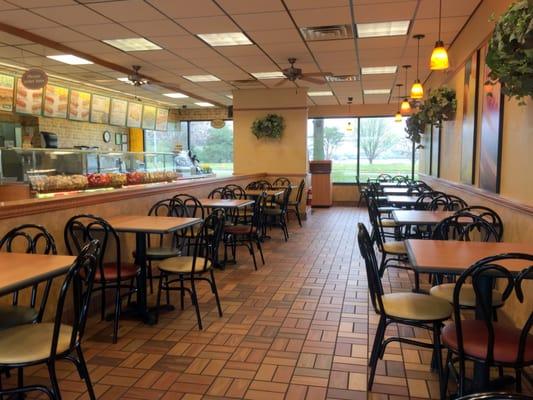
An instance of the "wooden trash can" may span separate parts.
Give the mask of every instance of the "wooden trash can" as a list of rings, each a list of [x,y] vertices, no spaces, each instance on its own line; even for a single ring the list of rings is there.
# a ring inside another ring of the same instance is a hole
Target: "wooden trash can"
[[[330,207],[332,204],[332,187],[331,176],[332,160],[322,160],[320,161],[310,161],[310,169],[313,193],[312,202],[312,207]]]

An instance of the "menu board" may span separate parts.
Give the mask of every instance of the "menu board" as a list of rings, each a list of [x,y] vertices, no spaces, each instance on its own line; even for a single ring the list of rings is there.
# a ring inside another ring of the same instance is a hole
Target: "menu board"
[[[48,117],[67,118],[68,94],[68,88],[52,85],[47,85],[45,88],[44,107],[43,111],[43,115]]]
[[[14,89],[14,77],[12,76],[0,74],[0,110],[5,111],[13,111],[13,103],[14,97],[13,93]]]
[[[158,131],[165,131],[167,130],[168,118],[169,111],[166,109],[157,108],[156,119],[155,129]]]
[[[71,90],[70,93],[69,107],[68,118],[72,120],[81,121],[89,121],[91,94],[87,92],[84,92],[76,90]]]
[[[136,128],[140,128],[141,126],[142,114],[142,104],[129,102],[128,104],[127,125],[129,127]]]
[[[109,123],[110,98],[109,97],[93,94],[92,97],[91,106],[90,121],[96,123],[101,123],[105,124]]]
[[[152,106],[148,106],[146,104],[143,108],[142,124],[142,128],[145,129],[153,129],[155,128],[156,116],[156,107]]]
[[[41,115],[43,89],[32,90],[25,88],[20,79],[17,79],[16,94],[16,107],[15,105],[16,112],[20,113],[36,115]]]
[[[126,125],[127,111],[128,102],[124,100],[115,99],[111,99],[110,120],[110,125],[124,126]]]

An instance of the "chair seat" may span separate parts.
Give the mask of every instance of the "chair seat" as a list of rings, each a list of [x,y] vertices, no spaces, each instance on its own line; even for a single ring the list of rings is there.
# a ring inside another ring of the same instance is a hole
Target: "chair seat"
[[[517,359],[521,330],[501,323],[493,322],[494,334],[494,352],[493,357],[496,362],[509,363],[515,363]],[[463,345],[465,354],[482,359],[486,358],[487,353],[488,333],[486,322],[481,320],[466,320],[461,322],[462,324]],[[457,351],[458,347],[455,322],[445,326],[442,330],[442,339],[444,344],[453,350]],[[533,362],[533,335],[529,334],[527,339],[524,354],[524,359],[527,364]]]
[[[192,273],[193,265],[193,256],[179,256],[177,257],[168,258],[162,261],[158,266],[159,269],[164,272],[180,274]],[[195,272],[200,272],[204,271],[204,265],[207,261],[202,257],[197,257],[196,259]],[[210,261],[208,260],[205,266],[205,270],[209,270],[212,266]]]
[[[146,255],[147,259],[154,260],[160,260],[171,257],[177,256],[180,254],[180,250],[178,248],[172,247],[151,247],[146,249]]]
[[[383,228],[395,228],[399,226],[394,220],[390,219],[383,218],[382,220],[381,218],[381,224]]]
[[[382,296],[382,300],[386,315],[398,318],[419,321],[433,321],[444,320],[450,317],[453,311],[451,304],[444,300],[424,294],[407,292],[397,293],[386,294]]]
[[[455,286],[455,283],[446,283],[444,284],[436,285],[429,290],[431,295],[447,301],[450,303],[453,303],[453,294]],[[461,306],[466,307],[476,307],[476,297],[474,289],[471,284],[463,284],[461,289],[459,301]],[[503,305],[501,293],[496,290],[493,290],[492,295],[492,303],[494,307]]]
[[[105,282],[114,281],[117,279],[118,275],[117,267],[115,263],[104,263],[103,268],[103,272],[104,276],[102,278],[100,268],[97,268],[95,274],[95,280],[98,281],[107,281]],[[137,276],[139,267],[133,264],[129,263],[122,263],[121,265],[120,274],[121,280],[129,280]]]
[[[224,232],[229,234],[238,235],[243,235],[256,232],[256,227],[252,227],[249,225],[233,225],[225,228]]]
[[[37,319],[38,315],[38,311],[34,308],[22,306],[4,305],[0,305],[0,330],[8,329],[15,326],[32,323]]]
[[[406,255],[407,253],[406,247],[404,242],[402,241],[389,241],[391,242],[387,242],[383,243],[383,247],[385,252],[391,254],[402,255]]]
[[[0,331],[0,365],[11,365],[15,364],[36,362],[47,359],[50,355],[54,324],[52,323],[40,323],[38,324],[28,324],[16,326],[5,330]],[[72,331],[72,327],[67,325],[62,325],[60,331],[57,347],[57,353],[63,353],[69,349],[70,342]]]

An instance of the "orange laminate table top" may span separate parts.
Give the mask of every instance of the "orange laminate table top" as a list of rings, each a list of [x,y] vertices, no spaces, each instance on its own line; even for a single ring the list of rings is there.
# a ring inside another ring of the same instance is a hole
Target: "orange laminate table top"
[[[155,216],[138,216],[125,215],[121,216],[118,216],[107,219],[110,225],[118,232],[147,233],[167,233],[190,227],[202,221],[202,219],[198,218],[169,217]]]
[[[75,261],[76,257],[72,256],[58,255],[50,255],[19,253],[0,252],[0,295],[4,295],[9,293],[66,273],[69,268]]]
[[[199,200],[203,207],[218,208],[240,208],[248,206],[253,205],[255,201],[250,199],[215,199],[201,198]]]
[[[419,196],[399,195],[387,195],[387,201],[390,203],[400,204],[413,205],[415,204]]]
[[[479,242],[457,241],[448,241],[408,239],[406,244],[409,260],[413,268],[421,272],[444,273],[450,273],[459,274],[481,259],[487,257],[507,253],[520,253],[533,254],[533,244],[501,242]],[[516,273],[531,265],[531,262],[509,260],[502,264],[511,272]]]
[[[437,211],[415,210],[394,210],[392,213],[394,220],[397,224],[404,225],[435,225],[444,219],[454,215],[456,213],[452,211]]]
[[[266,192],[267,196],[275,196],[275,197],[279,196],[283,194],[285,190],[274,189],[272,190],[246,190],[246,195],[253,196],[259,196],[262,192]]]

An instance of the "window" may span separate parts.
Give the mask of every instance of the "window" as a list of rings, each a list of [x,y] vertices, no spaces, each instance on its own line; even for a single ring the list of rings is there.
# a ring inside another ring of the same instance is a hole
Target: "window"
[[[401,123],[395,122],[393,117],[363,117],[361,118],[325,118],[308,120],[308,151],[310,160],[332,159],[332,182],[337,183],[355,183],[358,175],[360,182],[365,182],[370,178],[376,178],[379,174],[386,173],[392,175],[405,175],[410,177],[412,173],[413,145],[406,137],[405,130],[405,120]],[[416,152],[415,164],[418,159]]]
[[[167,131],[162,131],[144,130],[144,148],[146,152],[172,152],[176,150],[176,145],[181,145],[183,150],[188,150],[187,137],[187,122],[181,122],[169,122],[168,125]]]
[[[217,176],[231,176],[233,172],[233,121],[225,121],[225,126],[219,129],[212,127],[210,121],[189,121],[189,127],[190,149],[192,153],[196,155],[199,160],[201,165],[209,166]]]

